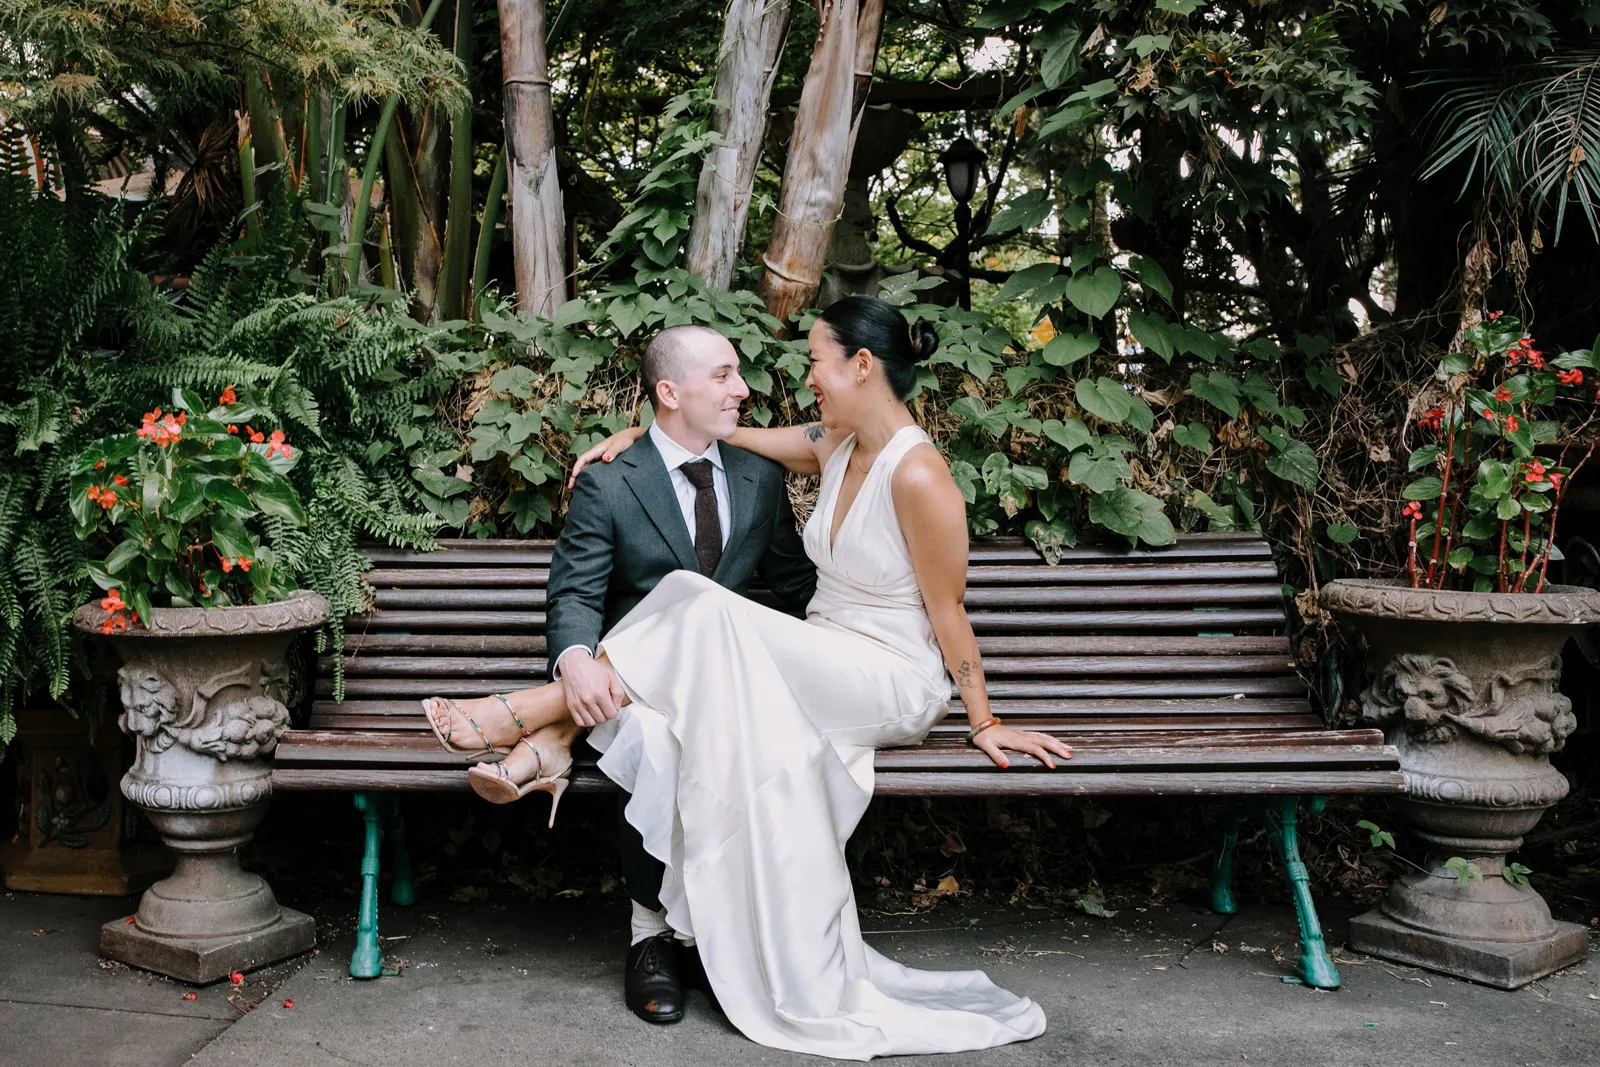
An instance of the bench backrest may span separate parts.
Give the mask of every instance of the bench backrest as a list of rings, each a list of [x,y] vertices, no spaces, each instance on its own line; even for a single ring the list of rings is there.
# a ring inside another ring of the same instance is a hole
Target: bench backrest
[[[993,539],[972,546],[966,605],[984,656],[995,713],[1064,733],[1095,731],[1289,730],[1321,727],[1292,663],[1281,589],[1267,543],[1255,534],[1189,534],[1170,547],[1129,551],[1095,547],[1074,548],[1052,567],[1021,539]],[[309,729],[417,730],[419,699],[429,695],[465,697],[538,685],[548,679],[544,611],[551,541],[446,540],[432,553],[372,548],[374,611],[347,620],[344,702],[334,702],[332,661],[320,661]],[[953,720],[936,728],[936,734],[960,733],[965,723]]]

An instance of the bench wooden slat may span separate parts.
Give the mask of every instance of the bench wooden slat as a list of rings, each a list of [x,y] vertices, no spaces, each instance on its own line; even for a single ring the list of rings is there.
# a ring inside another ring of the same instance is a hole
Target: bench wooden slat
[[[1281,628],[1286,622],[1282,608],[1234,608],[1222,610],[1151,610],[1137,611],[1015,612],[981,611],[968,613],[977,634],[1022,633],[1039,634],[1117,630],[1165,630],[1207,632]],[[351,618],[346,624],[352,634],[366,630],[420,632],[472,632],[481,631],[522,632],[544,629],[545,613],[514,611],[389,610]]]
[[[1169,731],[1142,736],[1102,733],[1073,739],[1072,767],[1079,771],[1106,771],[1134,767],[1307,767],[1380,765],[1396,756],[1379,731],[1308,731],[1289,732],[1272,738],[1236,731],[1207,738],[1203,744],[1184,734]],[[468,767],[479,759],[443,749],[430,732],[414,731],[405,734],[347,731],[291,731],[280,742],[276,760],[281,765],[358,762]],[[963,741],[947,739],[910,747],[882,749],[874,755],[878,770],[976,772],[994,770],[987,756]],[[1020,757],[1010,773],[1048,773],[1048,769],[1030,758]]]
[[[987,677],[1036,677],[1073,678],[1123,674],[1135,678],[1164,675],[1188,676],[1225,674],[1232,675],[1279,674],[1290,673],[1295,665],[1284,656],[996,656],[985,657],[984,668]],[[503,677],[544,678],[549,674],[546,656],[407,656],[356,654],[344,657],[345,678],[370,677]],[[332,668],[332,658],[319,659],[319,672],[328,673]]]
[[[1149,585],[1037,585],[992,587],[980,586],[968,587],[964,603],[969,609],[1026,608],[1061,609],[1079,606],[1096,608],[1180,604],[1205,607],[1239,604],[1275,604],[1283,599],[1278,583],[1208,582],[1189,584]],[[433,588],[378,588],[374,595],[374,605],[379,611],[428,609],[451,610],[489,609],[534,611],[545,609],[547,597],[545,588],[524,586],[489,588],[453,586]]]
[[[1085,680],[994,680],[986,687],[992,699],[1145,696],[1150,697],[1257,696],[1296,695],[1303,692],[1303,683],[1293,676],[1207,678],[1203,677]],[[345,698],[382,696],[424,698],[432,695],[461,699],[530,687],[528,683],[540,681],[537,677],[494,676],[346,678]],[[317,697],[330,697],[333,692],[333,679],[319,676],[313,689]]]
[[[1230,716],[1167,714],[1156,716],[1087,716],[1079,720],[1020,716],[1007,710],[997,702],[993,708],[1026,728],[1072,737],[1111,729],[1129,733],[1155,733],[1179,728],[1196,735],[1209,736],[1213,733],[1247,728],[1263,733],[1321,728],[1322,720],[1308,708],[1299,713],[1259,712]],[[357,729],[402,732],[414,729],[415,720],[389,715],[370,715],[358,712],[328,716],[313,714],[308,725],[313,730]],[[930,736],[934,738],[963,738],[968,728],[964,714],[934,726]]]
[[[1314,714],[1302,693],[1292,698],[1153,698],[999,699],[990,702],[996,714],[1006,717],[1046,718],[1063,720],[1078,719],[1187,716],[1193,718],[1243,718],[1253,722],[1262,716],[1308,716]],[[314,701],[311,711],[313,717],[334,718],[349,714],[394,719],[419,719],[421,715],[419,699],[350,698],[342,703],[326,700]],[[964,708],[958,702],[953,704],[946,718],[964,718]]]
[[[1102,775],[1076,773],[1064,770],[1049,774],[1009,776],[1009,772],[962,774],[942,774],[923,772],[887,772],[876,777],[875,794],[929,797],[962,796],[1200,796],[1404,793],[1404,782],[1398,770],[1277,771],[1222,770],[1211,773],[1187,771],[1123,772]]]
[[[981,611],[969,612],[968,616],[976,633],[1045,633],[1069,631],[1140,630],[1171,630],[1203,632],[1282,628],[1286,620],[1282,607],[1267,608],[1232,608],[1224,610],[1176,610],[1045,612],[1013,612]]]
[[[1179,796],[1333,794],[1391,794],[1405,791],[1399,771],[1389,771],[1254,772],[1081,774],[1063,771],[1047,775],[1008,776],[1008,772],[981,774],[884,773],[876,777],[877,796]],[[464,792],[469,789],[464,772],[449,770],[354,768],[287,768],[273,771],[274,790],[400,791]],[[572,793],[614,793],[616,787],[598,771],[584,768],[574,772]]]
[[[1144,546],[1131,551],[1116,545],[1081,545],[1064,551],[1060,566],[1094,562],[1201,560],[1271,559],[1270,547],[1258,534],[1246,533],[1192,533],[1183,535],[1175,545],[1156,548]],[[503,541],[464,539],[439,539],[437,552],[421,553],[408,549],[372,545],[362,551],[375,565],[398,564],[414,566],[476,564],[507,566],[549,566],[554,542],[549,540]],[[994,538],[971,545],[970,561],[977,565],[1036,564],[1042,561],[1033,545],[1021,538]]]
[[[987,635],[978,640],[984,657],[1042,655],[1200,655],[1218,657],[1258,655],[1290,657],[1290,640],[1281,636],[1234,636],[1200,637],[1182,635],[1162,636],[1026,635],[1006,636]],[[514,656],[544,654],[548,648],[543,633],[512,634],[417,634],[347,631],[345,649],[347,657],[375,654],[403,654],[443,656],[477,653]],[[319,670],[331,670],[331,658],[319,660]]]
[[[968,582],[981,585],[1126,584],[1259,581],[1277,584],[1278,576],[1270,559],[1258,561],[1189,561],[1170,563],[1108,563],[1065,565],[1050,565],[1039,562],[1029,565],[1011,564],[969,567]],[[462,566],[416,567],[416,560],[405,560],[406,565],[397,564],[375,568],[364,575],[369,585],[384,589],[419,588],[542,588],[548,586],[548,567]]]

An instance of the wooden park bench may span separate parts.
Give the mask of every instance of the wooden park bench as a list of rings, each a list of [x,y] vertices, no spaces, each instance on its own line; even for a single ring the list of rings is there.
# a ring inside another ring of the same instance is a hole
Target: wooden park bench
[[[1013,723],[1060,735],[1071,742],[1075,757],[1054,772],[1020,758],[1003,772],[963,739],[967,723],[959,703],[921,746],[879,751],[875,791],[890,796],[1215,796],[1229,799],[1224,838],[1212,870],[1213,909],[1232,914],[1231,853],[1240,828],[1253,814],[1263,817],[1289,881],[1300,925],[1303,981],[1327,989],[1340,983],[1325,946],[1295,835],[1301,802],[1318,811],[1328,794],[1402,793],[1398,756],[1378,730],[1328,730],[1314,711],[1292,661],[1281,589],[1267,543],[1255,534],[1188,534],[1172,547],[1131,551],[1081,546],[1050,566],[1023,540],[990,540],[972,546],[966,605],[984,657],[994,712]],[[442,541],[437,552],[372,549],[375,610],[347,620],[344,701],[333,701],[333,662],[320,661],[307,725],[287,732],[277,747],[273,785],[278,790],[351,790],[367,826],[362,898],[352,976],[375,977],[382,963],[377,940],[378,845],[387,831],[394,874],[390,901],[407,905],[414,900],[397,794],[417,790],[466,790],[465,760],[442,749],[426,726],[418,701],[431,694],[462,698],[535,686],[548,679],[544,608],[551,541]],[[614,787],[593,765],[580,765],[573,774],[573,792],[612,791]]]

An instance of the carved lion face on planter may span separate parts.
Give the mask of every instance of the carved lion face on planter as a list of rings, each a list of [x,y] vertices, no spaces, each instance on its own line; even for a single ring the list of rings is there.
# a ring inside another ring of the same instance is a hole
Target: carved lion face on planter
[[[1444,742],[1456,737],[1456,728],[1447,720],[1470,709],[1475,701],[1475,693],[1471,682],[1448,658],[1408,653],[1394,657],[1361,697],[1364,717],[1380,725],[1386,725],[1403,715],[1408,732],[1423,742]]]
[[[164,728],[173,721],[177,694],[175,688],[160,672],[150,665],[136,662],[123,666],[118,672],[119,694],[124,709],[119,724],[126,733],[143,738],[158,752],[170,746],[174,738]]]

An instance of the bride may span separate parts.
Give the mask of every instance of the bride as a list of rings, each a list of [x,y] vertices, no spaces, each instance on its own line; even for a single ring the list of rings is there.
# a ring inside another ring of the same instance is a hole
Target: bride
[[[925,320],[910,328],[898,308],[859,295],[832,303],[809,332],[809,387],[815,394],[821,422],[786,428],[739,428],[728,441],[800,474],[821,475],[819,498],[802,537],[819,579],[804,622],[751,602],[693,571],[673,571],[603,638],[598,653],[622,682],[628,707],[589,736],[604,772],[632,795],[625,814],[666,869],[661,898],[673,931],[696,942],[721,1009],[746,1037],[772,1047],[840,1058],[973,1050],[1034,1038],[1046,1027],[1040,1007],[994,985],[982,972],[913,971],[878,954],[862,940],[844,848],[872,796],[874,749],[919,743],[948,709],[953,678],[970,721],[968,740],[1004,769],[1014,751],[1053,766],[1071,750],[1056,738],[1007,726],[990,713],[978,645],[963,607],[968,551],[965,503],[940,454],[914,420],[904,400],[939,339]],[[440,738],[472,732],[507,755],[468,771],[478,793],[501,804],[540,789],[559,801],[572,766],[570,747],[578,732],[559,681],[542,687],[476,701],[428,701],[424,705]],[[614,458],[644,431],[618,433],[581,457],[578,465]]]

